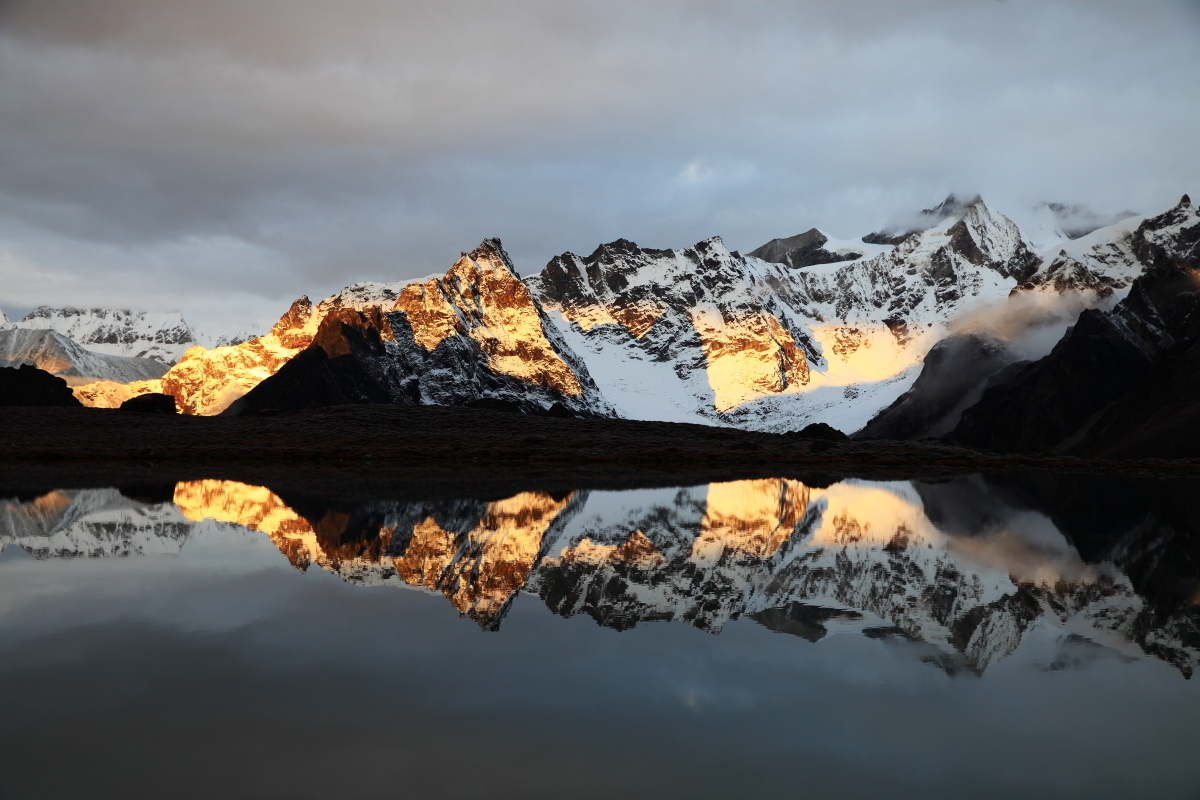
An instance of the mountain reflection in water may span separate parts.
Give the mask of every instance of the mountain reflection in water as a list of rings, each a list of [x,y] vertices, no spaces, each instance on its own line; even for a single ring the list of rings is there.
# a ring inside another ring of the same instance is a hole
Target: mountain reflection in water
[[[1200,656],[1198,538],[1186,509],[1190,488],[1165,484],[1130,488],[1101,479],[972,476],[942,483],[842,481],[822,488],[787,479],[748,480],[681,488],[553,495],[533,490],[497,500],[373,501],[332,507],[308,500],[290,504],[268,488],[215,479],[177,483],[170,501],[113,490],[58,490],[34,498],[0,500],[0,545],[17,545],[35,558],[88,558],[179,553],[194,526],[215,522],[264,533],[297,570],[319,567],[355,585],[413,587],[442,594],[461,614],[496,632],[521,593],[535,596],[564,618],[584,614],[604,626],[622,631],[651,620],[680,622],[716,634],[730,621],[745,617],[778,632],[817,641],[836,629],[910,645],[920,658],[952,673],[982,673],[1009,655],[1038,627],[1054,630],[1064,659],[1076,658],[1080,647],[1105,650],[1120,658],[1148,656],[1163,660],[1189,678]]]

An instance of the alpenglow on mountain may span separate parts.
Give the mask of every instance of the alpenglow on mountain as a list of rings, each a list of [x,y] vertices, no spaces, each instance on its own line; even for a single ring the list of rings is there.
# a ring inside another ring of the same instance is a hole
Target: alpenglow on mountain
[[[771,431],[795,430],[818,420],[850,433],[860,430],[914,386],[928,352],[949,337],[974,333],[1010,348],[998,365],[1045,355],[1083,309],[1120,302],[1151,262],[1140,244],[1147,218],[1133,217],[1071,239],[1056,225],[1036,225],[1030,235],[979,197],[964,203],[952,197],[903,228],[855,241],[839,240],[817,229],[768,243],[748,256],[728,249],[718,236],[681,249],[650,249],[622,239],[602,245],[588,256],[557,255],[539,272],[522,279],[498,240],[488,240],[454,264],[444,277],[416,283],[358,283],[318,303],[300,297],[268,334],[234,346],[189,349],[161,378],[134,382],[101,382],[75,388],[85,405],[112,406],[138,393],[163,392],[173,395],[185,413],[212,414],[360,402],[463,404],[498,400],[531,414],[558,408],[565,413],[704,423]],[[957,401],[946,408],[950,429],[962,410]]]

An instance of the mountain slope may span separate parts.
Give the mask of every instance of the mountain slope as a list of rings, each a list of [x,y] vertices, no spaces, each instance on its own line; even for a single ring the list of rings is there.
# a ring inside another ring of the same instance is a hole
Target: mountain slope
[[[764,430],[798,429],[819,420],[849,431],[857,430],[912,385],[926,350],[946,334],[946,323],[974,305],[1003,302],[1020,281],[1035,273],[1042,262],[1014,224],[978,199],[956,208],[929,229],[908,235],[900,245],[867,259],[795,269],[728,251],[718,238],[679,251],[643,249],[625,239],[602,246],[585,259],[568,252],[552,260],[542,272],[526,281],[575,350],[583,354],[602,392],[624,416],[728,424]]]
[[[106,355],[89,351],[65,336],[53,330],[12,328],[0,332],[0,367],[10,367],[26,363],[62,377],[97,379],[122,383],[160,378],[169,368],[159,360],[148,358],[137,358]]]
[[[1146,269],[1131,284],[1126,297],[1110,312],[1088,310],[1045,359],[996,375],[978,403],[963,412],[962,419],[949,438],[956,442],[1001,450],[1040,451],[1083,448],[1086,452],[1102,452],[1105,446],[1097,437],[1136,437],[1134,430],[1152,419],[1153,410],[1171,407],[1177,426],[1187,427],[1186,420],[1200,420],[1189,378],[1196,364],[1188,349],[1200,339],[1200,216],[1186,195],[1173,210],[1141,222],[1129,239],[1130,250]],[[1126,403],[1105,411],[1108,405],[1128,396]],[[1140,384],[1154,375],[1152,391]],[[1162,430],[1156,436],[1160,444],[1167,444]],[[1129,453],[1139,449],[1128,439]],[[1096,427],[1098,413],[1106,420]]]
[[[208,415],[220,413],[311,344],[322,319],[334,310],[369,308],[394,301],[403,283],[388,284],[367,282],[353,285],[323,300],[315,308],[307,296],[297,299],[267,334],[236,345],[207,349],[197,346],[187,350],[179,361],[162,377],[161,382],[125,387],[105,382],[76,388],[76,393],[86,404],[112,408],[132,394],[144,391],[167,393],[174,396],[182,413]]]
[[[51,308],[43,305],[31,312],[19,321],[13,323],[13,327],[32,330],[53,330],[89,350],[104,355],[153,359],[166,364],[174,364],[184,352],[197,344],[196,337],[178,312],[155,313],[108,309]]]

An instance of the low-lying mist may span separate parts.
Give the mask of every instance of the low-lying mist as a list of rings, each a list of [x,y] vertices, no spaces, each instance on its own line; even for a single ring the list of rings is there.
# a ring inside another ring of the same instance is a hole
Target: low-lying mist
[[[947,325],[949,335],[963,335],[973,333],[986,333],[1005,343],[1014,360],[1036,360],[1046,356],[1061,339],[1083,311],[1090,308],[1111,309],[1117,300],[1114,296],[1100,297],[1095,291],[1087,290],[1054,294],[1038,291],[1019,292],[1011,295],[1003,302],[990,304],[972,309],[950,321]]]

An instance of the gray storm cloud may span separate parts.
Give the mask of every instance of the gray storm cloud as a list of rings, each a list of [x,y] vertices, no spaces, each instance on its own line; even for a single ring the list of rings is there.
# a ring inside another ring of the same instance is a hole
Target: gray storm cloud
[[[715,234],[742,251],[815,225],[849,239],[946,195],[982,193],[995,208],[1048,201],[1086,204],[1100,212],[1161,210],[1200,184],[1193,134],[1200,124],[1200,17],[1196,3],[639,3],[95,2],[10,2],[0,5],[0,307],[14,309],[43,303],[177,309],[202,327],[267,324],[299,293],[319,295],[358,279],[396,280],[440,271],[485,236],[500,236],[525,275],[562,250],[589,252],[600,242],[626,236],[648,246],[682,246]]]

